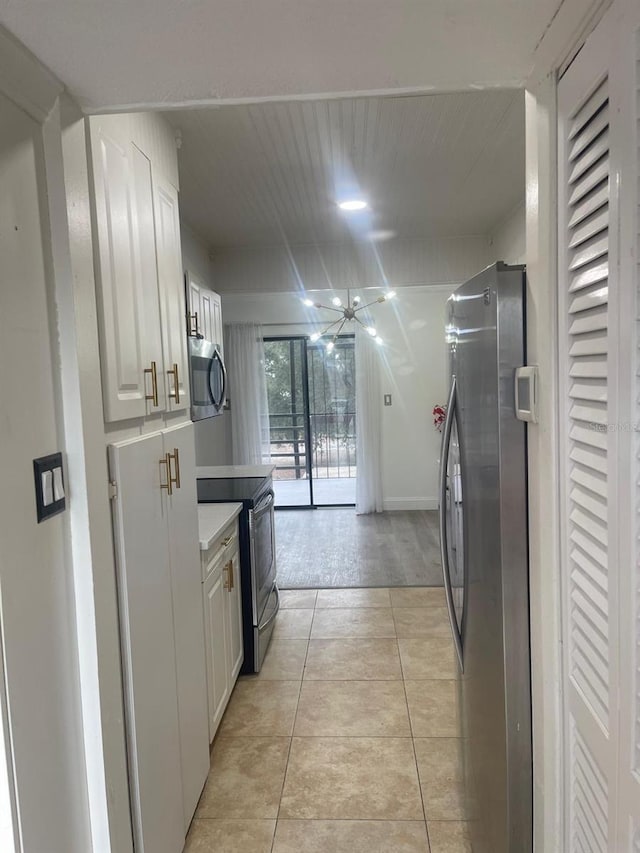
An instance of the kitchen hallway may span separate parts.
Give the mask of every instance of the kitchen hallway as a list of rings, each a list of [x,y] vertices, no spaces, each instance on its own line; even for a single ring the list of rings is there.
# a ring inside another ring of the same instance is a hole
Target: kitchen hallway
[[[185,853],[299,853],[471,853],[462,782],[461,742],[459,738],[457,668],[442,588],[406,589],[285,590],[272,642],[260,675],[240,678],[213,744],[210,773],[188,837]]]

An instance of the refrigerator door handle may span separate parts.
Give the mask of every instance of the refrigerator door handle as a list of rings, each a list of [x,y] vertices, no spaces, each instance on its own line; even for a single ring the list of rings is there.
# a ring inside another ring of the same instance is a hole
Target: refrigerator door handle
[[[457,400],[456,389],[456,379],[453,375],[447,407],[447,412],[443,430],[440,469],[440,496],[439,517],[441,558],[445,591],[448,611],[455,647],[461,670],[463,670],[463,660],[461,636],[458,629],[454,606],[448,557],[448,545],[446,509],[447,503],[447,464],[449,455],[452,429]]]

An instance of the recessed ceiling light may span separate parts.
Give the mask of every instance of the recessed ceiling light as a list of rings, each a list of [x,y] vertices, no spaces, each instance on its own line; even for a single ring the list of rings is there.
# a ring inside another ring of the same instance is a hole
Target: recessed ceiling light
[[[338,206],[341,210],[350,212],[355,211],[359,211],[365,209],[368,205],[366,201],[361,199],[351,199],[338,202]]]

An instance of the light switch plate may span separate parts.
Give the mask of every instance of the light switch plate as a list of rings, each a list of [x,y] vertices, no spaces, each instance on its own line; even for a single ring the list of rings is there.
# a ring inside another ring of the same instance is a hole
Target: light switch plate
[[[64,492],[64,481],[62,453],[56,453],[33,460],[36,498],[36,506],[38,523],[65,510],[66,506],[66,500]]]

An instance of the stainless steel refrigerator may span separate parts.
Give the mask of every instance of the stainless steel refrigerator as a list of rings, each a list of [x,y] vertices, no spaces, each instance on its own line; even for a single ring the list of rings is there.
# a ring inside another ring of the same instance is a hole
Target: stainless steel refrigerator
[[[526,462],[526,426],[515,413],[515,370],[525,364],[524,267],[496,263],[463,285],[449,298],[446,330],[450,361],[450,389],[443,433],[440,479],[440,526],[443,569],[448,608],[460,670],[459,695],[467,809],[474,853],[525,853],[532,850],[532,776]]]

